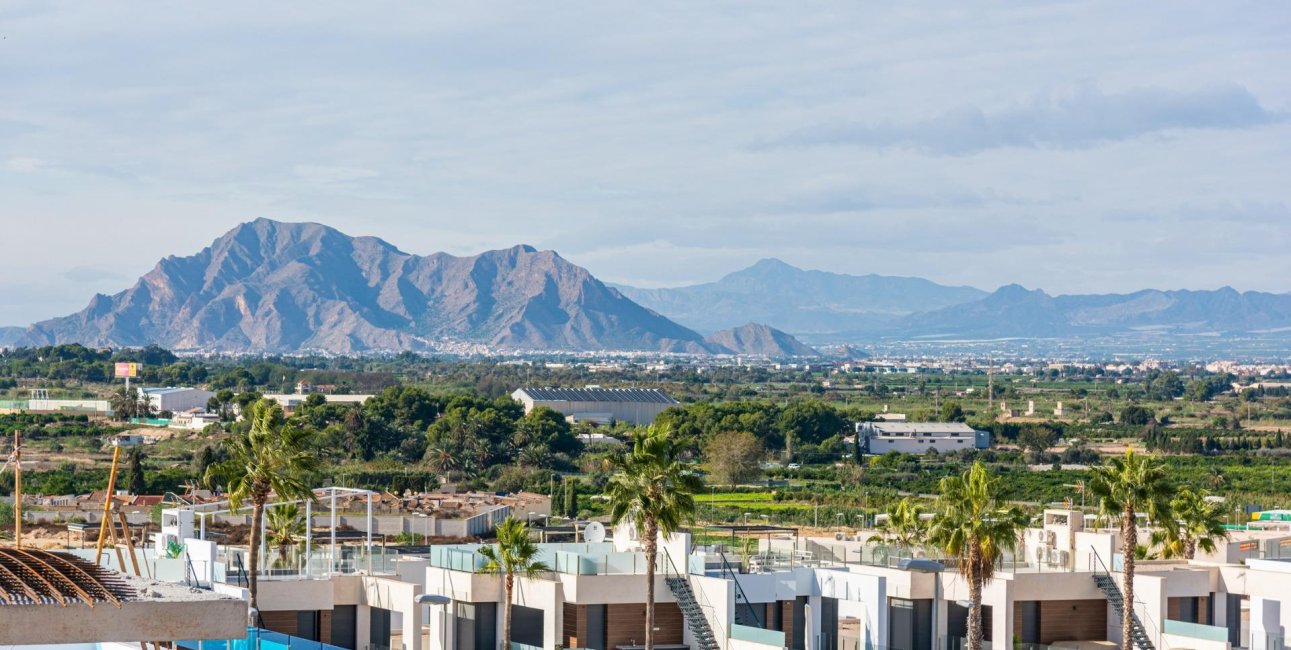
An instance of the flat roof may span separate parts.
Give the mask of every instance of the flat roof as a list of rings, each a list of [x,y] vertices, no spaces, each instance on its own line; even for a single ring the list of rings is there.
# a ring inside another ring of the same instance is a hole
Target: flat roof
[[[516,392],[524,394],[535,401],[565,401],[588,402],[678,404],[679,402],[657,389],[635,388],[520,388]]]
[[[976,433],[973,428],[964,423],[956,422],[945,423],[941,422],[870,422],[874,429],[881,433]]]
[[[150,388],[143,388],[141,392],[147,395],[160,395],[192,391],[198,391],[202,390],[192,387],[152,387]],[[208,391],[200,391],[204,393]]]

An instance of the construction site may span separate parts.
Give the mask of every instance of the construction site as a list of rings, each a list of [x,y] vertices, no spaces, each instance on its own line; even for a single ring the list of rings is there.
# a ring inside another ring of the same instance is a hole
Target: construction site
[[[56,497],[23,494],[23,441],[16,431],[0,471],[11,474],[13,522],[0,528],[0,647],[11,648],[170,648],[298,648],[306,650],[381,648],[401,639],[401,616],[372,619],[344,615],[382,592],[414,589],[395,577],[416,563],[412,553],[425,557],[431,545],[478,542],[507,517],[550,518],[551,502],[548,496],[524,493],[509,495],[480,492],[393,493],[343,488],[317,488],[310,499],[269,503],[268,512],[292,507],[295,531],[289,544],[263,535],[257,565],[252,569],[249,554],[251,515],[248,508],[234,509],[221,494],[189,485],[183,494],[129,495],[120,489],[123,459],[133,440],[112,440],[111,468],[104,488],[87,494]],[[317,598],[314,587],[300,593],[287,584],[305,585],[325,580],[332,595],[329,610],[342,612],[308,622],[281,614],[281,598],[298,608],[297,598]],[[261,609],[251,608],[248,588],[253,575],[261,580]],[[416,609],[410,595],[405,609]],[[365,642],[370,636],[385,643]]]

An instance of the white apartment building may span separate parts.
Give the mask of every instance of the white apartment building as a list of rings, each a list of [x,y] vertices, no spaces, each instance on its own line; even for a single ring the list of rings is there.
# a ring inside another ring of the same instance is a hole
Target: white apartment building
[[[978,431],[963,423],[884,421],[858,422],[855,426],[860,453],[881,454],[891,451],[903,453],[922,454],[932,449],[939,453],[955,452],[965,449],[985,449],[990,447],[990,432]]]

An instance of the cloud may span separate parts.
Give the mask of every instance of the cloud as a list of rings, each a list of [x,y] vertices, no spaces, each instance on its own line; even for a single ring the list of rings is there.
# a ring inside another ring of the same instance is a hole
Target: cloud
[[[20,156],[6,159],[3,164],[3,168],[8,171],[22,173],[26,173],[38,171],[48,166],[47,162],[38,158]]]
[[[1009,147],[1076,149],[1178,129],[1247,129],[1282,121],[1287,115],[1267,110],[1247,88],[1239,85],[1225,85],[1187,91],[1152,88],[1137,88],[1117,93],[1106,93],[1090,83],[1062,92],[1041,94],[1022,104],[987,111],[975,106],[962,106],[923,120],[904,123],[828,123],[802,129],[780,139],[765,143],[766,147],[787,146],[848,145],[868,147],[907,147],[939,154],[959,155]]]

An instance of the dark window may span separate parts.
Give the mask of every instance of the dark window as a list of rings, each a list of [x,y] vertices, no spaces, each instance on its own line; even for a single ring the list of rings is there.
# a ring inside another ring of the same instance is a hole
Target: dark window
[[[544,613],[541,609],[512,605],[512,642],[539,647],[543,646]]]
[[[458,603],[457,608],[456,635],[456,650],[496,650],[497,640],[497,605],[493,603]]]
[[[587,638],[583,645],[590,650],[607,650],[607,638],[606,621],[607,605],[589,605],[584,608],[587,616],[586,627]]]
[[[337,646],[351,650],[356,650],[356,606],[352,605],[335,606],[332,613],[331,628],[331,645]]]
[[[320,615],[317,610],[302,610],[297,612],[297,631],[295,636],[312,641],[318,641],[321,639],[319,627]]]
[[[372,646],[379,648],[387,648],[390,646],[391,626],[391,611],[384,609],[373,607],[370,610],[370,628],[369,641]]]

